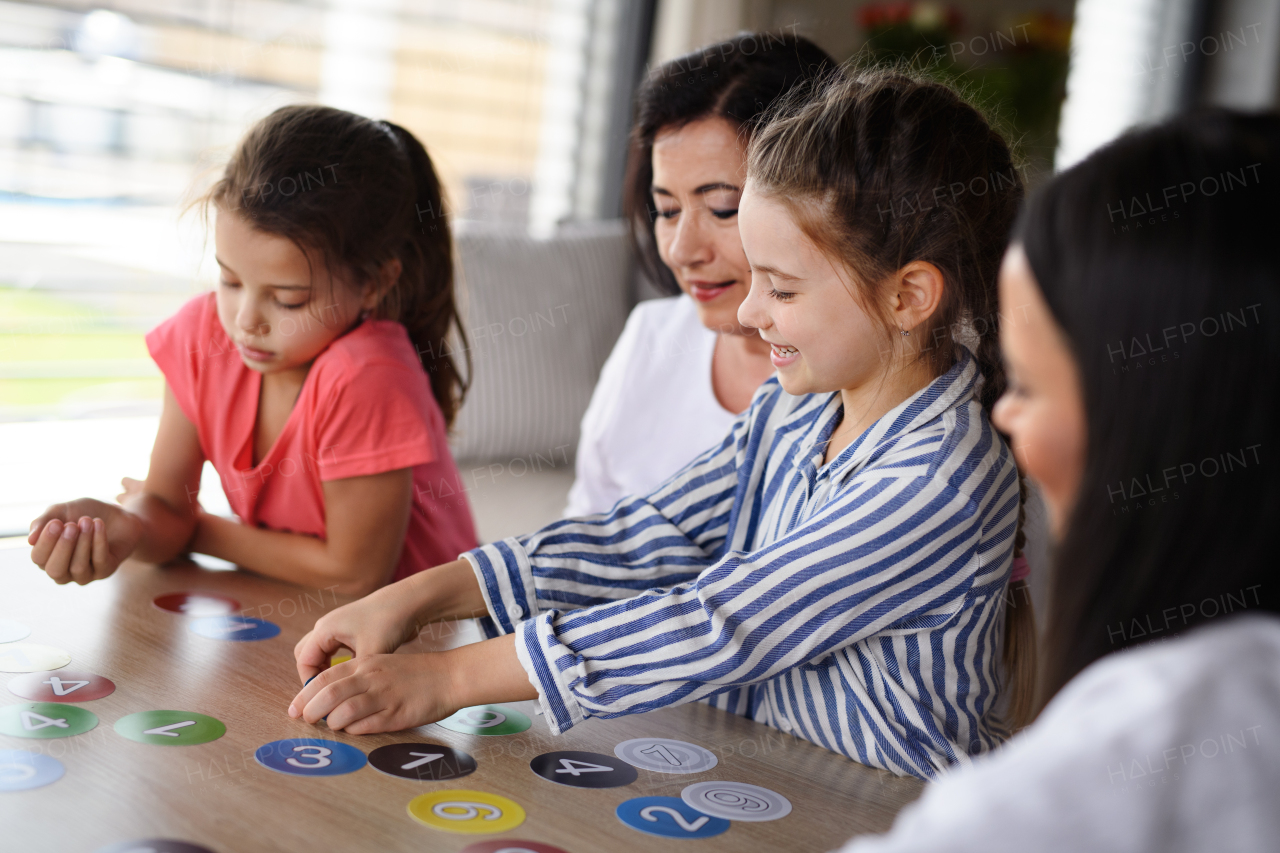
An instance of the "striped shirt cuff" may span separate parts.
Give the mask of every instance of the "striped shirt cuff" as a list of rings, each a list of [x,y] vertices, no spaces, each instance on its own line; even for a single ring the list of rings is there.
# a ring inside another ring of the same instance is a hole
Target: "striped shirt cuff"
[[[552,610],[519,624],[515,646],[519,660],[539,694],[539,700],[545,719],[552,734],[560,734],[585,719],[586,715],[574,696],[561,678],[573,674],[558,672],[548,653],[554,648],[566,651],[557,638],[552,623],[558,614]]]
[[[461,555],[471,564],[485,601],[486,606],[499,634],[512,633],[519,622],[538,613],[532,567],[524,548],[516,538],[512,537],[471,550]]]

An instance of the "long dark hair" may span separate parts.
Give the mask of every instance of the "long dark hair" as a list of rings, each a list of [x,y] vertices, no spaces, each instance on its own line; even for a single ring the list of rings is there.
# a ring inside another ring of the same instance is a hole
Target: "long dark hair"
[[[1243,610],[1277,611],[1274,526],[1280,517],[1280,486],[1265,466],[1280,437],[1280,331],[1273,315],[1280,289],[1280,254],[1275,249],[1274,187],[1280,143],[1280,118],[1213,109],[1123,137],[1054,179],[1032,198],[1016,232],[1052,314],[1065,333],[1080,373],[1087,421],[1087,450],[1083,477],[1055,559],[1044,688],[1048,698],[1091,662],[1128,645],[1171,636],[1226,613]]]
[[[939,268],[945,283],[942,301],[905,354],[927,364],[933,376],[943,375],[961,356],[961,345],[971,348],[983,379],[977,396],[988,416],[1007,383],[999,350],[997,273],[1023,194],[1023,183],[1006,142],[981,113],[945,84],[882,67],[829,75],[813,94],[780,103],[776,117],[753,138],[748,157],[748,176],[754,190],[786,204],[802,230],[827,255],[844,260],[859,288],[858,300],[879,320],[887,352],[904,348],[903,339],[884,314],[878,287],[909,262],[926,261]],[[1011,683],[1010,717],[1016,727],[1029,721],[1034,701],[1036,658],[1034,617],[1024,580],[1009,586],[1004,624],[1004,659]],[[1020,500],[1013,554],[1021,556],[1024,546],[1025,484],[1019,471]]]
[[[241,141],[219,180],[196,204],[240,215],[256,229],[288,238],[305,252],[317,251],[329,269],[349,273],[359,285],[376,279],[384,263],[399,258],[403,269],[399,279],[374,309],[373,316],[404,324],[416,348],[447,425],[451,425],[469,386],[451,356],[447,336],[455,328],[464,351],[468,351],[455,300],[452,244],[438,176],[424,147],[410,132],[397,125],[322,106],[293,105],[277,109],[254,126]]]
[[[681,292],[671,272],[661,260],[654,235],[656,209],[652,200],[652,150],[655,137],[664,128],[681,126],[703,118],[720,117],[730,121],[749,137],[770,105],[781,96],[809,82],[837,64],[826,52],[804,37],[786,33],[745,33],[676,58],[652,70],[638,89],[624,189],[624,212],[630,223],[640,268],[659,290],[673,296]]]

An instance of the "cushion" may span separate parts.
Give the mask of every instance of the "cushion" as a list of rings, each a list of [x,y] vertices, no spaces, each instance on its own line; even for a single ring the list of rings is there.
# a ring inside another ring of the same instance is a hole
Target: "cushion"
[[[624,222],[615,221],[572,227],[546,239],[534,239],[526,233],[472,223],[459,223],[455,235],[459,259],[458,284],[460,306],[472,360],[473,382],[454,425],[450,448],[459,460],[512,460],[522,456],[531,466],[571,462],[576,450],[579,426],[601,368],[622,329],[632,304],[630,240]]]

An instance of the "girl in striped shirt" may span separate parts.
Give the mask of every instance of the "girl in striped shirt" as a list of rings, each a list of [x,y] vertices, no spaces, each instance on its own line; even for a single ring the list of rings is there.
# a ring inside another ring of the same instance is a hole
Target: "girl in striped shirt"
[[[1028,607],[1005,608],[1019,535],[1020,479],[1013,457],[988,416],[1005,383],[998,356],[995,275],[1023,189],[1007,147],[981,116],[945,86],[882,70],[833,78],[808,100],[784,110],[752,139],[740,228],[753,279],[739,319],[772,343],[777,376],[765,382],[725,438],[648,495],[625,497],[608,513],[558,521],[534,533],[484,546],[323,617],[295,650],[303,687],[288,713],[358,734],[419,726],[475,704],[537,698],[556,734],[591,716],[614,717],[702,699],[893,773],[926,777],[998,746],[1010,729],[994,708],[1002,687],[1001,660],[1016,674]],[[493,639],[440,654],[391,655],[423,622],[482,613]],[[350,647],[356,658],[322,672],[332,651]]]

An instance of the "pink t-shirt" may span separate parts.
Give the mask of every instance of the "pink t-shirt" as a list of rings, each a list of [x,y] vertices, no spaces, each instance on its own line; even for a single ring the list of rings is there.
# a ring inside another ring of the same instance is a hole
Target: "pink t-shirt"
[[[394,580],[453,559],[478,544],[470,509],[448,447],[443,416],[405,327],[392,321],[366,321],[334,341],[314,360],[293,409],[272,447],[256,467],[251,463],[262,374],[245,366],[218,319],[214,292],[195,297],[146,336],[147,345],[184,414],[195,425],[203,453],[217,471],[231,507],[244,524],[325,538],[326,533],[323,482],[412,467],[414,492],[405,543]]]

